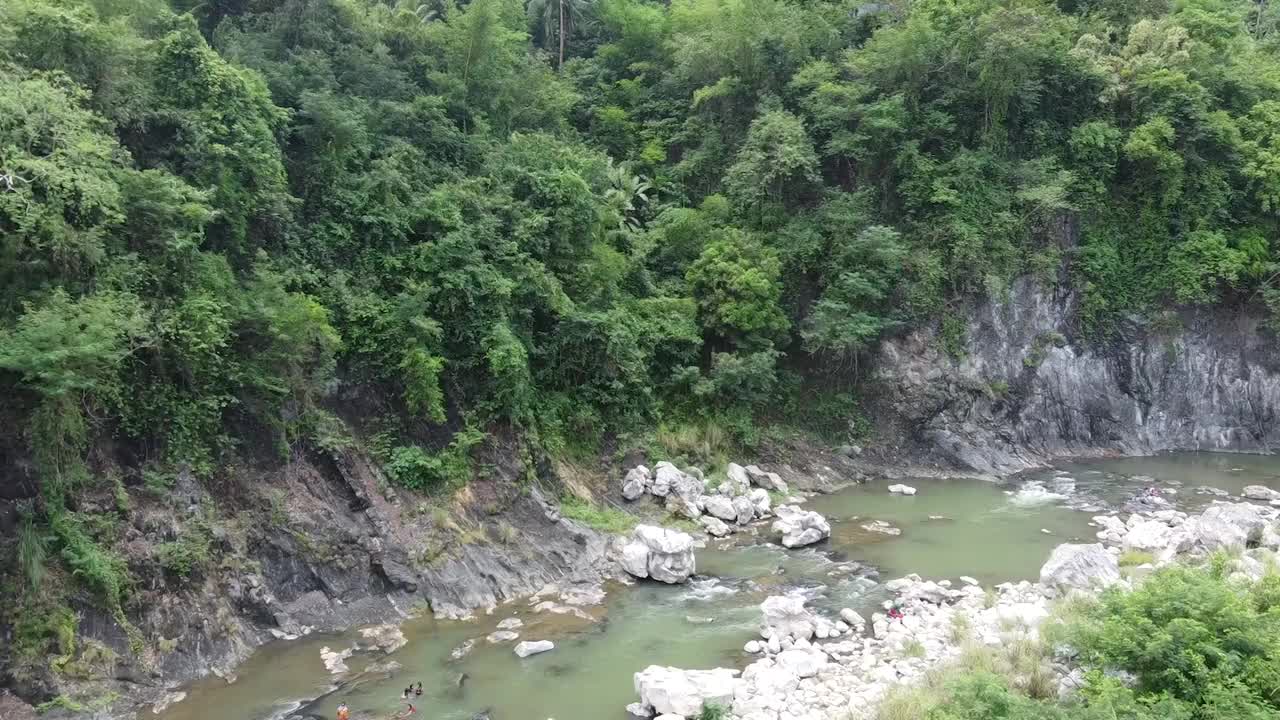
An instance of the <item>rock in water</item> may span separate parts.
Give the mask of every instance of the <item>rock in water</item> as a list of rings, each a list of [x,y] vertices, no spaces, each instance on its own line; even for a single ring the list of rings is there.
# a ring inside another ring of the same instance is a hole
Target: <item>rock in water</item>
[[[692,537],[686,533],[648,525],[638,525],[633,532],[633,539],[622,547],[621,562],[624,570],[635,577],[652,579],[667,583],[681,583],[696,572],[696,568]]]
[[[491,644],[495,644],[512,641],[518,638],[519,634],[513,631],[507,630],[498,630],[486,636],[486,640]]]
[[[763,628],[770,639],[797,638],[808,640],[813,636],[815,628],[815,618],[805,607],[804,597],[794,596],[771,596],[761,603],[760,608],[763,615]]]
[[[339,674],[348,672],[348,668],[344,661],[351,656],[353,652],[352,648],[348,648],[336,653],[327,646],[321,648],[320,653],[321,658],[326,670],[332,674]]]
[[[791,505],[781,505],[775,511],[777,518],[772,525],[772,531],[781,534],[781,544],[788,548],[800,547],[818,542],[830,536],[830,524],[819,514],[812,511],[806,511]]]
[[[622,491],[625,499],[630,500],[635,500],[643,495],[652,481],[651,479],[652,475],[650,470],[643,465],[639,465],[628,471],[624,478]]]
[[[739,671],[722,668],[711,670],[689,670],[653,665],[634,675],[634,688],[640,699],[639,704],[650,714],[673,714],[689,717],[699,716],[705,704],[713,704],[728,708],[732,701]]]
[[[544,640],[539,641],[522,641],[515,646],[514,652],[518,657],[523,658],[549,651],[555,647],[553,642]]]
[[[1088,589],[1103,588],[1121,580],[1117,560],[1100,543],[1091,544],[1063,544],[1056,547],[1047,562],[1041,567],[1040,582],[1047,587],[1064,594],[1073,588]]]
[[[888,491],[893,494],[910,495],[915,495],[917,492],[916,488],[903,484],[896,484],[888,486]]]
[[[1273,500],[1280,499],[1280,492],[1264,486],[1256,485],[1252,485],[1244,488],[1242,492],[1243,497],[1250,499],[1269,501]]]
[[[515,630],[520,628],[523,626],[523,622],[520,618],[510,617],[499,622],[496,627],[500,630]]]
[[[407,644],[407,640],[400,628],[393,624],[388,623],[367,628],[360,629],[361,635],[372,642],[376,647],[386,653],[391,653]]]

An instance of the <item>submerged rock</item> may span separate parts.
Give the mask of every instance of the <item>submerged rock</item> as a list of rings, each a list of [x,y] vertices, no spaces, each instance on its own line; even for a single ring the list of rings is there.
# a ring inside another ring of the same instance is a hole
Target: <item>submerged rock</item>
[[[1264,486],[1256,485],[1251,485],[1244,488],[1242,492],[1243,497],[1250,499],[1269,501],[1273,500],[1280,499],[1280,492]]]
[[[520,628],[524,625],[521,619],[514,617],[509,617],[499,622],[496,627],[500,630],[515,630]]]
[[[803,510],[792,505],[781,505],[776,510],[777,519],[772,525],[773,532],[781,534],[781,544],[788,548],[800,547],[818,542],[830,536],[831,528],[826,519],[816,512]]]
[[[634,675],[634,688],[640,699],[639,704],[647,714],[674,714],[686,717],[700,715],[705,704],[714,704],[727,708],[732,701],[739,671],[722,668],[711,670],[689,670],[653,665]]]
[[[487,641],[492,644],[496,644],[515,640],[519,638],[519,634],[510,630],[498,630],[486,636]]]
[[[341,651],[333,651],[328,646],[320,648],[320,656],[326,670],[332,674],[340,674],[348,672],[349,668],[345,665],[345,659],[349,658],[353,653],[353,648],[347,648]]]
[[[1099,589],[1121,581],[1117,560],[1100,543],[1087,544],[1063,544],[1055,547],[1048,561],[1041,567],[1040,582],[1047,588],[1064,594],[1071,589]]]

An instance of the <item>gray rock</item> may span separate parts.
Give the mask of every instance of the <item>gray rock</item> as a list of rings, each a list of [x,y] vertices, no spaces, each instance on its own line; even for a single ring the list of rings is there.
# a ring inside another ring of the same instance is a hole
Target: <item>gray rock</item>
[[[747,493],[750,487],[750,480],[745,468],[735,463],[729,463],[726,469],[726,473],[727,477],[725,482],[721,484],[720,491],[732,497],[736,497]]]
[[[735,522],[738,516],[738,512],[732,499],[722,495],[711,495],[704,498],[704,508],[706,513],[721,520],[731,522]]]
[[[630,500],[636,500],[644,494],[652,480],[652,473],[647,467],[640,465],[628,471],[624,478],[622,491],[625,499]]]
[[[805,607],[804,597],[787,595],[785,596],[771,596],[761,603],[760,607],[763,617],[763,629],[769,633],[769,639],[781,641],[785,638],[801,638],[808,641],[813,635],[815,630],[815,618]]]
[[[504,619],[497,624],[497,629],[502,630],[515,630],[520,628],[523,626],[523,622],[520,618],[512,617]]]
[[[777,473],[771,472],[767,472],[754,465],[750,465],[745,468],[747,476],[752,484],[767,491],[771,490],[783,493],[789,492],[788,486]]]
[[[680,470],[670,463],[666,461],[657,463],[652,483],[649,488],[652,494],[659,497],[667,496],[672,486],[678,483],[685,476]]]
[[[715,537],[724,537],[730,534],[731,530],[726,523],[715,517],[707,515],[700,518],[699,522],[708,533]]]
[[[1200,516],[1189,521],[1187,526],[1198,544],[1207,550],[1214,550],[1222,548],[1241,548],[1261,542],[1263,533],[1268,525],[1273,512],[1248,503],[1210,505]]]
[[[555,646],[553,642],[544,640],[538,641],[522,641],[515,646],[513,651],[519,658],[524,658],[552,650]]]
[[[744,525],[752,521],[755,516],[755,505],[749,497],[745,496],[738,496],[733,499],[733,504],[736,514],[736,522],[740,525]]]
[[[1048,560],[1041,568],[1040,581],[1045,587],[1064,594],[1071,589],[1097,589],[1109,586],[1121,580],[1117,560],[1100,544],[1063,544],[1056,547]]]

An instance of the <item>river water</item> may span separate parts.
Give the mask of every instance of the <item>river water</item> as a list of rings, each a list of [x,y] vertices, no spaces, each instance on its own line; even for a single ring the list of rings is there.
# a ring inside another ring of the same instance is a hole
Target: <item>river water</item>
[[[805,507],[824,514],[834,527],[831,540],[813,548],[789,551],[748,536],[710,544],[696,553],[700,577],[681,587],[648,583],[610,586],[604,606],[587,609],[592,619],[532,612],[519,600],[476,622],[459,622],[415,617],[402,626],[409,643],[389,657],[353,656],[347,663],[351,671],[339,682],[321,664],[319,648],[345,649],[357,641],[357,632],[320,635],[266,645],[238,669],[234,683],[212,677],[186,688],[187,698],[153,717],[161,720],[262,720],[312,716],[332,719],[339,700],[350,705],[353,720],[385,720],[404,708],[400,690],[419,681],[424,689],[414,720],[467,720],[486,710],[494,720],[626,720],[625,705],[635,700],[631,675],[651,664],[698,668],[745,665],[751,660],[740,649],[758,630],[760,601],[785,591],[806,593],[812,606],[835,611],[847,605],[868,614],[885,598],[873,577],[889,579],[913,572],[932,579],[973,576],[985,584],[1035,578],[1050,550],[1061,542],[1094,540],[1089,518],[1154,483],[1169,491],[1181,509],[1196,510],[1214,499],[1195,488],[1208,485],[1236,496],[1245,485],[1260,484],[1280,489],[1280,458],[1241,455],[1176,454],[1157,457],[1073,462],[999,483],[970,480],[907,480],[920,491],[911,497],[889,494],[886,482],[873,482],[810,500]],[[512,643],[490,644],[483,639],[501,619],[514,616],[522,618],[521,640],[554,640],[556,650],[521,660],[512,653]],[[450,659],[452,649],[475,639],[474,650],[459,660]],[[896,536],[871,529],[876,520],[901,531]],[[388,659],[400,663],[397,671],[372,668]]]

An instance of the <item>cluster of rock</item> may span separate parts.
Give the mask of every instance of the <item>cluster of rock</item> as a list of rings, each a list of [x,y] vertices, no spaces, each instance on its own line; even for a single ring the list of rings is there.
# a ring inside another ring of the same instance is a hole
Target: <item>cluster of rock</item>
[[[1139,574],[1172,561],[1177,555],[1185,553],[1203,555],[1220,549],[1273,551],[1280,548],[1280,533],[1277,529],[1280,508],[1249,503],[1215,502],[1198,515],[1192,516],[1180,511],[1169,509],[1133,513],[1124,519],[1116,515],[1093,516],[1093,524],[1100,528],[1095,534],[1108,554],[1117,556],[1126,551],[1146,552],[1152,556],[1150,562],[1137,565],[1135,569]],[[1246,488],[1245,497],[1262,496],[1259,492],[1249,493],[1252,488]]]
[[[626,500],[635,501],[648,494],[663,502],[667,510],[679,516],[698,522],[708,534],[714,537],[724,537],[756,520],[777,516],[771,530],[779,534],[781,543],[789,548],[812,544],[830,536],[830,526],[820,514],[788,505],[772,508],[771,491],[786,494],[790,489],[777,473],[765,471],[754,465],[743,466],[733,463],[728,464],[725,480],[712,490],[699,469],[681,470],[669,462],[659,462],[652,471],[643,465],[632,468],[623,479],[622,493]],[[633,566],[638,567],[639,546],[634,549]]]
[[[756,519],[771,516],[770,490],[785,493],[788,489],[786,484],[776,473],[766,472],[753,465],[744,467],[730,462],[727,471],[727,478],[711,491],[700,469],[692,468],[685,472],[666,461],[658,463],[652,471],[643,465],[632,468],[624,477],[622,490],[625,500],[634,501],[648,494],[662,501],[668,511],[691,520],[699,521],[710,535],[727,536],[734,526],[742,526]]]
[[[696,716],[705,702],[723,706],[732,720],[847,720],[873,717],[879,702],[894,685],[917,681],[930,666],[958,655],[968,642],[997,648],[1022,638],[1037,639],[1052,598],[1072,592],[1091,592],[1127,582],[1116,559],[1124,549],[1141,549],[1166,562],[1179,553],[1202,553],[1222,548],[1246,548],[1234,562],[1235,573],[1260,578],[1266,563],[1260,555],[1280,547],[1280,533],[1276,533],[1277,508],[1242,503],[1213,505],[1197,516],[1166,509],[1122,520],[1114,516],[1097,516],[1099,543],[1058,545],[1040,571],[1040,582],[1004,583],[987,592],[973,578],[961,577],[958,586],[947,580],[931,581],[912,575],[885,583],[903,616],[895,618],[876,612],[868,622],[852,609],[842,610],[839,620],[828,620],[808,611],[801,596],[770,597],[762,605],[762,640],[750,640],[743,650],[761,656],[743,670],[688,671],[654,666],[635,676],[640,701],[627,708],[639,716],[665,715],[667,720]],[[1058,657],[1045,662],[1057,681],[1059,695],[1068,695],[1079,685],[1083,672]]]
[[[876,612],[869,622],[852,609],[842,609],[839,620],[830,620],[810,612],[800,596],[774,596],[762,603],[762,639],[748,642],[745,651],[762,656],[740,673],[730,669],[688,671],[655,666],[635,675],[635,686],[640,699],[628,711],[641,716],[695,717],[705,703],[725,707],[730,717],[745,720],[844,720],[871,716],[883,695],[898,682],[921,677],[929,666],[960,653],[955,627],[967,627],[973,641],[993,646],[1008,642],[1012,634],[1036,635],[1036,626],[1048,615],[1047,598],[1041,588],[1029,583],[998,585],[994,604],[970,577],[957,589],[948,581],[925,581],[913,575],[885,584],[906,614],[898,621]],[[1065,677],[1070,670],[1062,666],[1059,673]]]

